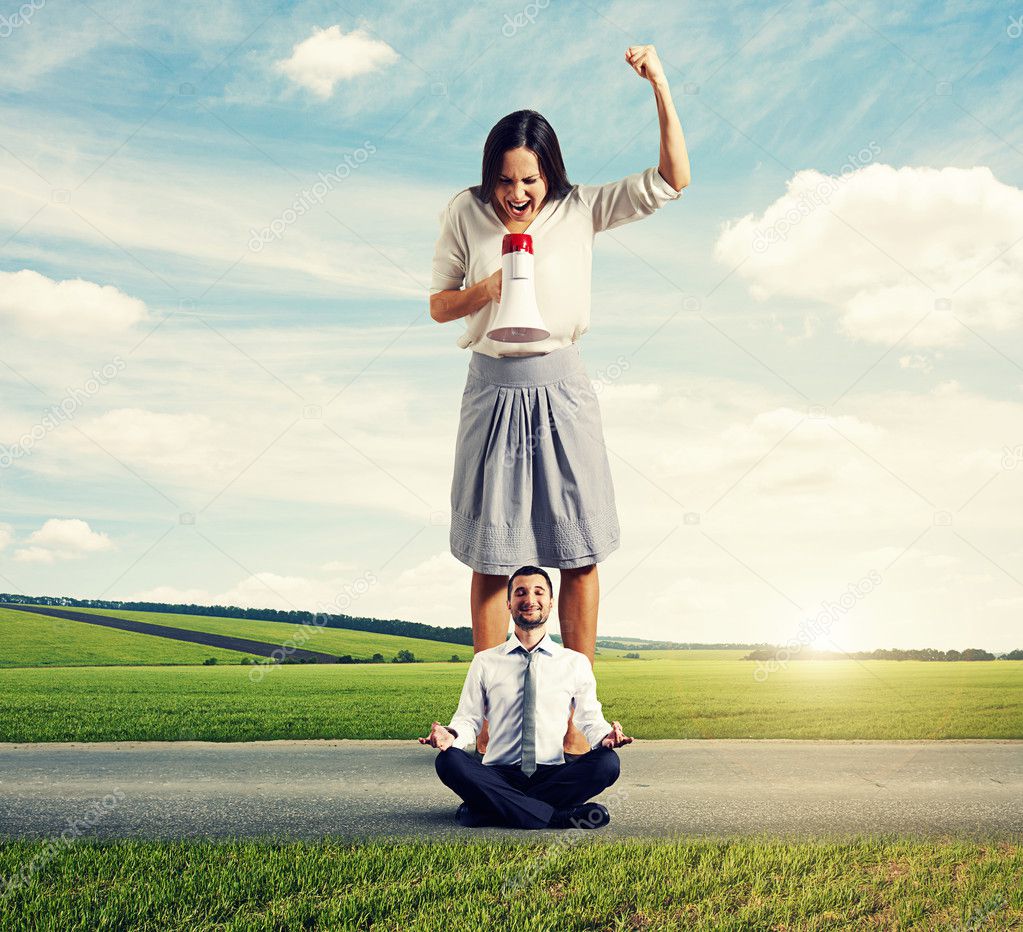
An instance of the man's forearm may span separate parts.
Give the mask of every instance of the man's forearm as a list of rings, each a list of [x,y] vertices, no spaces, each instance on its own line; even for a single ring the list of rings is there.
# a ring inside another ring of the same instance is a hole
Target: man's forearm
[[[464,289],[440,291],[431,296],[431,316],[438,322],[443,323],[462,318],[480,309],[491,300],[486,287],[486,279]]]
[[[472,661],[463,686],[457,709],[446,728],[457,735],[457,741],[463,747],[476,737],[482,724],[486,700],[480,676],[480,668],[479,653]]]
[[[604,721],[587,723],[585,726],[580,726],[580,730],[592,749],[597,748],[612,730],[611,723]]]
[[[446,730],[453,736],[455,747],[465,748],[471,744],[475,745],[476,734],[470,726],[463,729],[445,726]]]

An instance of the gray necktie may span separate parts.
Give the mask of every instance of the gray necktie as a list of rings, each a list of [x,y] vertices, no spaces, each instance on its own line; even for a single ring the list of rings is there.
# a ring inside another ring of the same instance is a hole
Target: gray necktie
[[[526,657],[523,692],[523,716],[521,745],[522,751],[521,770],[525,775],[530,776],[536,771],[535,726],[536,700],[536,693],[534,675],[532,668],[533,652],[524,649]]]

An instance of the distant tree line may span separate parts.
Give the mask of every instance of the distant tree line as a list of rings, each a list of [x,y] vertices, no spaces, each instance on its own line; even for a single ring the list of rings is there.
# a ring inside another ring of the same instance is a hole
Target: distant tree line
[[[0,593],[0,602],[75,608],[79,607],[173,613],[272,621],[293,624],[314,624],[325,627],[432,640],[472,647],[472,631],[470,627],[443,627],[396,619],[379,619],[341,614],[329,614],[295,610],[249,609],[233,606],[159,603],[151,602],[85,599]],[[807,659],[871,659],[969,661],[1000,659],[986,650],[972,648],[964,651],[927,649],[883,649],[866,652],[791,651],[765,643],[705,643],[598,638],[597,648],[628,651],[725,649],[750,651],[743,660]],[[1023,660],[1023,650],[1016,649],[999,657],[1008,660]],[[386,662],[382,660],[353,660],[353,663]],[[560,635],[552,634],[552,639],[562,644]],[[411,662],[396,658],[391,662]],[[341,657],[340,662],[350,662]]]
[[[338,658],[338,663],[343,664],[378,663],[382,663],[386,662],[384,657],[381,653],[376,653],[370,658],[355,658],[351,655],[343,655]],[[403,649],[397,652],[396,656],[392,658],[391,663],[413,663],[424,662],[415,656],[414,651]],[[452,655],[450,662],[460,662],[458,655]]]
[[[746,650],[773,647],[765,643],[754,644],[748,643],[704,643],[639,640],[617,640],[597,637],[597,646],[608,649],[632,651],[653,650]]]
[[[797,660],[839,660],[843,659],[874,660],[962,661],[989,661],[998,659],[1011,660],[1023,660],[1023,650],[1017,649],[1005,654],[999,655],[977,648],[944,651],[930,648],[918,649],[877,649],[872,651],[842,652],[799,649],[791,651],[785,648],[774,647],[769,649],[751,651],[743,660],[766,661]]]
[[[297,658],[289,656],[277,661],[270,659],[256,659],[245,657],[240,661],[241,665],[281,663],[279,664],[314,664],[318,661],[313,658]],[[347,654],[339,656],[337,660],[338,664],[377,664],[386,662],[385,657],[380,653],[374,653],[371,658],[357,658]],[[403,649],[390,661],[394,663],[415,663],[424,662],[415,656],[413,651]],[[203,661],[203,665],[215,665],[219,662],[214,656]],[[461,662],[461,658],[457,654],[450,657],[450,662]]]
[[[136,601],[77,599],[72,597],[26,596],[18,594],[0,593],[0,602],[74,608],[83,607],[129,611],[144,611],[272,621],[294,624],[315,624],[325,627],[440,641],[469,647],[473,645],[472,627],[443,627],[396,619],[387,620],[342,614],[329,614],[295,610],[249,609],[233,606],[159,603]],[[621,650],[697,649],[750,649],[771,647],[767,644],[729,643],[714,644],[656,641],[641,639],[617,640],[598,637],[597,647]],[[552,640],[562,644],[561,636],[552,633]]]

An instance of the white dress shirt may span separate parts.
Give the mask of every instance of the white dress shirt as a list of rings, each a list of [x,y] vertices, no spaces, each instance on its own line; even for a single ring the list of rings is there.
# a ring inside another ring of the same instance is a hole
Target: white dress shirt
[[[668,202],[680,198],[683,191],[677,191],[665,181],[655,166],[605,185],[576,185],[560,201],[548,198],[524,232],[533,237],[535,289],[538,307],[551,337],[534,343],[508,343],[493,341],[485,336],[497,312],[498,303],[491,301],[463,319],[465,331],[456,345],[495,357],[544,353],[570,345],[589,329],[592,251],[594,235],[646,217]],[[466,188],[454,196],[439,216],[441,226],[433,260],[431,294],[475,284],[502,268],[502,239],[509,232],[491,203],[483,204]]]
[[[475,654],[469,669],[456,713],[447,727],[458,734],[454,746],[466,749],[474,745],[484,718],[488,719],[489,739],[483,764],[517,764],[522,761],[521,738],[523,715],[523,686],[526,661],[525,649],[514,633],[505,643]],[[533,674],[536,687],[536,764],[564,764],[563,739],[567,730],[570,708],[575,707],[574,722],[593,749],[613,728],[603,717],[601,704],[597,699],[595,678],[587,656],[555,643],[548,632],[533,649]]]

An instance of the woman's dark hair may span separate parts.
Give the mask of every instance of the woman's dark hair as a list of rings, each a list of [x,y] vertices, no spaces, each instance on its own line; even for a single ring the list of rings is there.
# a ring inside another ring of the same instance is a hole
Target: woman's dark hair
[[[553,587],[549,576],[543,568],[531,565],[525,565],[516,570],[508,579],[507,590],[507,600],[511,601],[512,583],[518,577],[523,576],[540,575],[546,580],[548,590],[553,599]]]
[[[469,188],[476,198],[484,204],[491,202],[497,182],[502,170],[504,152],[523,146],[536,154],[540,169],[546,180],[549,198],[555,200],[565,197],[572,188],[567,176],[557,136],[548,121],[538,112],[530,110],[520,110],[507,115],[495,124],[489,133],[484,146],[482,165],[482,184]]]

